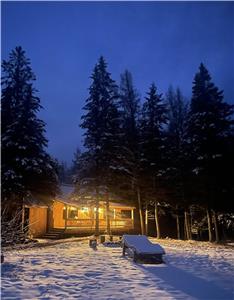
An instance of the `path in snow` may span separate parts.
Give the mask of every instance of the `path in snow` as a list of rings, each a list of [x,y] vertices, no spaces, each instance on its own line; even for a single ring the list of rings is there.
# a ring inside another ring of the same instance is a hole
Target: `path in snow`
[[[144,300],[157,299],[233,299],[233,279],[234,269],[233,260],[234,256],[232,249],[217,247],[208,247],[202,246],[196,247],[196,243],[191,244],[187,243],[165,242],[166,252],[166,265],[146,265],[134,264],[131,260],[121,257],[121,248],[108,248],[100,245],[97,251],[90,249],[87,242],[67,243],[49,247],[8,253],[6,260],[2,267],[2,299],[92,299],[97,300],[114,299],[118,300],[125,299],[129,300],[134,299]]]

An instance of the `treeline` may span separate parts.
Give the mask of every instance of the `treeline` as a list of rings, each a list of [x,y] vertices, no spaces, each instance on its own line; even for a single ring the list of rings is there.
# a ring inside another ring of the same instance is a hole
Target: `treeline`
[[[219,90],[213,83],[206,67],[201,63],[193,81],[191,102],[185,101],[180,89],[169,88],[165,96],[160,93],[155,83],[151,84],[144,100],[140,102],[140,97],[134,85],[131,73],[127,70],[122,74],[119,86],[112,78],[107,69],[107,64],[102,56],[95,66],[91,78],[92,82],[89,88],[89,95],[85,103],[81,126],[85,130],[84,137],[84,143],[85,151],[76,156],[75,162],[77,190],[92,189],[96,195],[96,207],[99,208],[100,195],[105,195],[108,209],[108,196],[111,191],[127,199],[131,199],[138,205],[141,229],[141,233],[147,233],[147,224],[148,206],[155,206],[155,214],[157,237],[160,238],[160,224],[158,216],[158,206],[170,205],[178,215],[183,209],[185,218],[185,237],[190,240],[191,236],[190,207],[200,207],[206,210],[209,230],[209,240],[213,241],[212,230],[212,221],[215,228],[215,241],[219,240],[217,213],[228,212],[233,210],[234,188],[234,163],[233,106],[224,102],[223,91]],[[96,211],[96,235],[99,231],[98,216],[98,208]],[[177,229],[181,228],[177,217]],[[107,214],[107,225],[110,222]],[[178,231],[178,237],[182,236]]]
[[[165,95],[160,93],[155,83],[151,84],[145,98],[141,99],[133,83],[132,74],[128,71],[123,72],[119,85],[110,77],[105,60],[102,56],[94,68],[81,122],[81,126],[84,130],[84,152],[77,151],[72,168],[69,172],[75,179],[78,192],[91,191],[96,193],[96,234],[99,230],[98,218],[100,197],[105,196],[108,210],[109,193],[114,193],[135,203],[138,207],[142,234],[147,232],[148,209],[154,206],[157,236],[160,237],[159,207],[171,207],[176,215],[184,211],[186,238],[191,238],[190,208],[200,207],[206,211],[209,230],[209,241],[213,240],[211,227],[213,221],[215,229],[215,239],[219,241],[217,214],[233,211],[234,187],[234,149],[233,106],[224,101],[223,92],[215,86],[205,66],[201,64],[194,78],[191,101],[185,101],[180,89],[169,88]],[[2,64],[2,200],[4,206],[22,204],[24,198],[34,194],[40,194],[52,200],[58,191],[58,171],[64,169],[46,152],[47,142],[45,135],[45,123],[37,117],[37,113],[42,108],[34,86],[35,76],[32,71],[30,63],[21,47],[17,47],[10,54],[9,59]],[[107,214],[107,224],[111,223]]]

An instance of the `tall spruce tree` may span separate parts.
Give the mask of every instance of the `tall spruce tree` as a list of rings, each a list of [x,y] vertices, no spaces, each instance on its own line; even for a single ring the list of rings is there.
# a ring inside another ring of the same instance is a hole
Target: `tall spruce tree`
[[[100,58],[94,69],[92,76],[92,83],[89,89],[89,96],[87,100],[84,109],[86,113],[82,118],[83,121],[81,127],[86,130],[84,145],[87,150],[83,156],[87,160],[90,167],[90,175],[88,176],[91,180],[94,186],[96,193],[96,235],[99,231],[98,215],[99,209],[99,198],[101,185],[102,186],[108,187],[112,182],[114,170],[117,169],[119,159],[120,159],[119,143],[120,137],[120,122],[118,108],[118,98],[117,87],[110,74],[107,70],[107,66],[103,57]],[[109,224],[109,220],[107,220],[107,224]],[[109,216],[108,211],[106,216]],[[108,205],[108,198],[107,200],[107,207]]]
[[[201,62],[198,73],[195,76],[193,84],[193,91],[191,103],[190,120],[189,132],[191,145],[191,151],[193,155],[193,166],[192,170],[196,184],[199,188],[196,189],[201,193],[196,197],[201,200],[203,204],[207,209],[207,216],[209,228],[209,238],[210,242],[212,239],[210,210],[213,209],[214,211],[221,210],[226,201],[230,201],[230,199],[224,199],[223,187],[221,183],[223,183],[222,177],[225,177],[226,181],[231,181],[228,178],[233,166],[228,165],[226,157],[227,147],[231,133],[231,126],[233,123],[232,114],[233,116],[233,106],[224,102],[223,91],[220,91],[212,82],[208,71]],[[216,229],[216,240],[218,240],[218,233]],[[227,169],[223,169],[224,162]]]
[[[121,76],[120,87],[119,91],[120,97],[120,107],[122,114],[122,123],[124,130],[125,139],[125,143],[128,148],[131,152],[137,156],[138,144],[137,146],[139,136],[138,132],[139,106],[139,97],[138,93],[134,87],[133,82],[132,75],[127,69]]]
[[[22,199],[29,193],[37,193],[44,194],[48,196],[54,196],[57,190],[57,184],[56,163],[46,152],[47,141],[45,137],[45,123],[37,117],[37,113],[41,109],[40,100],[36,95],[36,91],[33,85],[35,78],[31,68],[29,59],[26,58],[25,53],[21,47],[16,47],[10,54],[8,61],[3,60],[2,67],[2,140],[2,199],[6,205],[15,202],[22,205]]]
[[[82,153],[81,152],[80,148],[78,146],[76,150],[77,151],[75,151],[73,160],[72,161],[72,165],[70,171],[71,179],[74,183],[76,180],[76,178],[79,173],[79,172],[81,168],[80,162]]]
[[[120,97],[120,108],[122,129],[123,135],[122,144],[122,148],[124,151],[122,163],[124,172],[122,177],[127,190],[129,195],[133,194],[132,195],[133,199],[136,195],[139,210],[141,233],[144,234],[144,221],[142,207],[142,178],[140,178],[141,170],[141,157],[139,127],[140,99],[138,93],[134,87],[133,82],[132,75],[127,69],[121,76],[120,87],[119,91]]]
[[[189,156],[187,142],[188,111],[188,103],[186,103],[182,94],[178,87],[175,92],[172,86],[169,88],[166,96],[168,105],[168,122],[166,146],[167,160],[168,165],[167,172],[168,188],[170,196],[169,198],[170,202],[176,209],[177,233],[178,240],[182,238],[181,229],[182,227],[179,221],[181,214],[181,207],[185,208],[185,215],[187,221],[187,210],[190,204],[186,195],[186,190],[188,186],[189,180],[188,172],[189,162]],[[186,226],[187,238],[191,238],[191,236],[188,224]]]
[[[157,94],[157,89],[154,83],[150,87],[149,91],[146,96],[145,101],[142,108],[141,129],[141,144],[142,154],[141,161],[143,172],[147,182],[147,186],[150,193],[153,197],[155,206],[155,219],[156,225],[157,237],[160,238],[160,230],[158,214],[158,203],[160,194],[160,190],[162,190],[162,179],[165,172],[165,160],[164,156],[165,150],[165,137],[164,128],[167,121],[167,109],[161,94]]]

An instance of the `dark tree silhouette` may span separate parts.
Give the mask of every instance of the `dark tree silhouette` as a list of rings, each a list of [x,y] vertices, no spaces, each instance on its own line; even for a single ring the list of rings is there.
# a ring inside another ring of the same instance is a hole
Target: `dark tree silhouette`
[[[120,88],[120,106],[122,130],[123,131],[122,148],[124,151],[124,158],[122,162],[123,168],[123,177],[125,185],[129,195],[137,198],[137,203],[139,210],[141,232],[143,235],[145,231],[144,224],[142,201],[142,183],[143,181],[141,177],[141,155],[140,142],[139,123],[140,103],[140,99],[138,93],[134,87],[133,83],[132,74],[127,70],[121,75]]]
[[[190,150],[193,156],[192,163],[192,170],[197,189],[200,193],[196,196],[207,209],[207,216],[209,228],[209,240],[212,240],[210,209],[214,209],[214,216],[216,232],[216,240],[219,241],[217,226],[217,221],[216,210],[221,209],[225,202],[231,199],[225,199],[225,193],[223,193],[223,176],[229,182],[228,176],[232,173],[233,166],[231,166],[232,159],[228,166],[227,159],[227,147],[230,140],[231,132],[231,127],[233,123],[232,114],[233,116],[233,106],[224,102],[223,91],[220,91],[212,82],[208,71],[203,64],[200,64],[199,70],[194,79],[193,86],[193,93],[191,103],[189,134],[191,146]],[[222,169],[225,162],[226,170]]]
[[[166,97],[168,105],[168,122],[166,146],[167,160],[167,170],[166,174],[168,182],[169,202],[174,206],[176,210],[177,232],[178,239],[182,238],[181,229],[182,227],[179,221],[181,214],[181,208],[185,208],[185,221],[188,221],[188,213],[187,211],[191,203],[189,201],[190,199],[186,192],[189,185],[189,174],[188,172],[190,157],[188,149],[187,137],[188,117],[188,103],[186,103],[182,94],[178,87],[175,92],[172,87],[169,87]],[[191,237],[191,230],[188,222],[185,222],[185,235],[189,240]]]
[[[86,113],[82,118],[83,121],[81,127],[86,130],[85,135],[85,140],[84,144],[87,150],[84,155],[85,159],[89,161],[88,165],[90,166],[90,175],[87,177],[92,178],[96,191],[96,233],[97,235],[99,230],[98,217],[99,197],[100,187],[104,185],[108,187],[114,171],[117,167],[119,159],[120,119],[118,108],[118,98],[117,87],[107,70],[107,66],[103,57],[101,57],[94,69],[92,76],[92,83],[89,90],[89,96],[87,100],[84,109]],[[109,232],[109,224],[107,228]]]
[[[165,172],[165,134],[163,128],[167,122],[167,109],[161,94],[158,94],[155,84],[151,84],[150,88],[142,108],[141,129],[141,149],[142,153],[141,158],[141,163],[147,187],[154,199],[153,201],[155,206],[155,217],[157,236],[159,239],[161,235],[160,230],[158,212],[158,203],[160,195],[160,190],[162,190],[161,182]]]
[[[57,181],[56,166],[55,162],[46,152],[47,141],[45,137],[45,123],[37,117],[37,113],[41,109],[40,100],[36,95],[36,91],[33,85],[35,78],[31,68],[29,59],[26,58],[25,53],[21,47],[16,47],[10,54],[9,61],[3,61],[2,68],[3,73],[2,82],[2,199],[6,205],[15,202],[22,205],[22,199],[29,193],[38,193],[46,195],[50,197],[54,196],[57,190]]]

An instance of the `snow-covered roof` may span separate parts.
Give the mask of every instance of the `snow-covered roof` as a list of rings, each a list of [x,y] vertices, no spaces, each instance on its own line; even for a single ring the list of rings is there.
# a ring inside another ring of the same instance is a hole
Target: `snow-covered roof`
[[[94,205],[95,203],[95,193],[90,191],[85,193],[84,189],[78,193],[75,190],[75,186],[70,184],[62,184],[60,187],[61,192],[56,198],[57,201],[70,205],[75,206],[79,206]],[[109,205],[110,207],[114,207],[134,209],[136,207],[135,206],[128,204],[122,203],[123,199],[120,198],[112,193],[109,193]],[[100,206],[104,206],[105,205],[105,201],[103,201],[103,194],[99,196],[102,200],[99,201]]]
[[[85,200],[87,201],[82,201],[82,199],[72,198],[68,198],[63,200],[63,199],[60,198],[56,200],[63,203],[74,206],[84,206],[95,205],[95,199]],[[122,208],[131,209],[135,209],[135,206],[126,204],[125,203],[109,202],[109,206],[112,208]],[[106,202],[101,200],[100,202],[99,200],[99,205],[104,207]]]
[[[49,199],[44,196],[36,194],[29,194],[28,196],[24,198],[24,205],[27,207],[35,207],[46,208],[48,207],[48,203],[50,199]]]
[[[74,206],[89,205],[93,205],[95,202],[95,193],[90,192],[87,194],[79,194],[75,193],[75,185],[63,184],[60,187],[61,192],[56,198],[57,201],[62,202],[66,204]],[[123,203],[122,202],[120,198],[115,195],[111,193],[110,192],[109,197],[110,202],[109,205],[111,207],[121,207],[133,209],[135,208],[135,206]],[[105,201],[101,200],[99,201],[100,205],[103,206],[105,205]]]
[[[64,184],[63,183],[60,187],[61,192],[58,197],[60,199],[66,200],[71,197],[74,192],[74,187],[75,189],[74,185]]]
[[[135,206],[126,204],[124,203],[110,202],[109,205],[110,207],[129,208],[133,209],[136,208]]]

